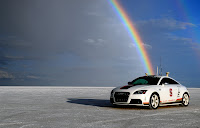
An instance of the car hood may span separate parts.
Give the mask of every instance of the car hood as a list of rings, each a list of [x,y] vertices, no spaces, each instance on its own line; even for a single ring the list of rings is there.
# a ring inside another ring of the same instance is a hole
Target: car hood
[[[114,89],[115,93],[116,91],[123,92],[130,92],[140,90],[147,90],[156,86],[157,85],[139,85],[131,86],[133,85],[129,86],[131,85],[125,85],[127,86],[118,87]]]

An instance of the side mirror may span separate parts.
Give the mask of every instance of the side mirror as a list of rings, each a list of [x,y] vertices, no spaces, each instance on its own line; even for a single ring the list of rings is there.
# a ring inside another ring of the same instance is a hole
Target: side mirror
[[[163,82],[162,84],[163,88],[165,85]]]
[[[131,85],[132,83],[133,82],[128,82],[128,85]]]

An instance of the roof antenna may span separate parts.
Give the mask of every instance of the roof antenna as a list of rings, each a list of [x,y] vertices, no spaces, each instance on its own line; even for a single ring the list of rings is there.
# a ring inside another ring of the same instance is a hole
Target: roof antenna
[[[158,65],[157,67],[157,71],[156,75],[158,76]]]
[[[162,76],[162,61],[160,56],[160,64],[159,71],[159,75]]]

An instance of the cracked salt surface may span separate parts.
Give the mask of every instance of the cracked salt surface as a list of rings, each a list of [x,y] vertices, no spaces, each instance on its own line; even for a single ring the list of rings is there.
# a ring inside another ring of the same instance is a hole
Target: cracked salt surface
[[[152,128],[156,127],[167,128],[167,127],[174,128],[182,127],[187,128],[196,128],[200,127],[200,89],[197,88],[193,89],[189,89],[191,96],[190,104],[188,107],[174,106],[170,106],[160,107],[156,110],[150,110],[146,108],[142,107],[130,107],[132,106],[124,107],[113,107],[109,102],[110,91],[114,88],[110,87],[42,87],[0,87],[0,128],[117,128],[121,128],[148,127]]]

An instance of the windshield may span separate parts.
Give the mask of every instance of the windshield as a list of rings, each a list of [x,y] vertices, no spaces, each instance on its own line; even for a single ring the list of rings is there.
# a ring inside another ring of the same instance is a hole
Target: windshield
[[[155,77],[143,76],[145,77],[140,77],[136,79],[131,82],[132,85],[157,85],[158,82],[160,78],[156,77]]]

